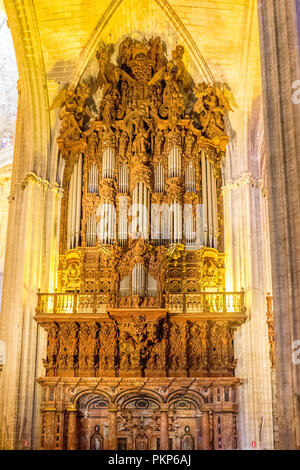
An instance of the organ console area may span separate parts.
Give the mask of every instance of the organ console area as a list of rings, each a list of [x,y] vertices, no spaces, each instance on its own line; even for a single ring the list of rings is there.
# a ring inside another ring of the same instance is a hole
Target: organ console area
[[[47,356],[44,360],[45,376],[38,379],[44,391],[42,411],[42,448],[97,449],[232,449],[237,447],[238,433],[236,422],[238,410],[236,391],[240,380],[234,376],[234,331],[245,319],[244,293],[225,291],[225,260],[223,237],[222,164],[228,139],[225,131],[224,116],[230,106],[221,89],[215,85],[204,83],[196,85],[183,64],[184,48],[178,45],[172,53],[172,60],[167,60],[162,39],[138,40],[129,37],[120,42],[118,59],[113,63],[111,45],[102,44],[97,51],[98,75],[91,80],[84,75],[76,89],[64,92],[60,105],[61,130],[57,140],[61,156],[65,162],[60,228],[60,250],[56,292],[38,294],[36,319],[48,333]]]

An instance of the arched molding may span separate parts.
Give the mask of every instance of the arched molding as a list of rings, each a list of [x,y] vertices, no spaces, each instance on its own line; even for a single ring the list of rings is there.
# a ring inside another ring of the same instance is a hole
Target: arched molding
[[[140,400],[145,400],[154,403],[157,407],[158,410],[159,408],[161,403],[155,398],[153,396],[149,396],[149,394],[142,394],[138,395],[130,395],[127,399],[125,398],[121,405],[122,410],[123,409],[127,408],[130,403]]]
[[[135,397],[138,399],[142,397],[149,398],[156,402],[159,406],[163,403],[162,397],[158,392],[144,388],[142,390],[138,388],[131,388],[133,389],[128,389],[117,394],[114,399],[114,403],[119,404],[120,404],[123,397],[126,401],[126,397],[131,398]]]
[[[188,391],[181,389],[182,390],[177,390],[173,392],[168,396],[166,401],[169,405],[176,401],[183,400],[187,401],[188,400],[189,400],[196,404],[197,408],[201,409],[202,405],[204,405],[204,399],[202,395],[197,391],[190,390]]]
[[[101,390],[101,391],[93,389],[85,389],[75,394],[72,398],[71,403],[78,404],[81,398],[82,398],[87,395],[93,395],[93,396],[90,401],[92,401],[99,398],[103,398],[106,401],[108,401],[108,404],[112,404],[113,400],[111,396],[106,392]],[[100,397],[95,397],[95,395],[97,395]]]
[[[16,144],[14,151],[14,160],[16,160],[13,171],[17,172],[16,182],[26,175],[25,174],[32,171],[42,178],[48,177],[48,164],[50,137],[50,122],[47,86],[43,56],[39,32],[36,19],[34,5],[32,0],[16,0],[12,1],[4,0],[9,26],[12,34],[19,73],[19,87],[22,98],[22,108],[27,111],[17,118],[17,127],[22,124],[18,121],[22,119],[26,137],[22,143],[22,147]]]

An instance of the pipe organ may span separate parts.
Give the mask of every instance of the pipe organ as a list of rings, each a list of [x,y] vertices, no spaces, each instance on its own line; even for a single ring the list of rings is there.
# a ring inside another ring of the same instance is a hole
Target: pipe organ
[[[197,242],[194,248],[209,247],[217,249],[222,243],[222,235],[219,231],[218,220],[218,209],[221,203],[220,184],[218,180],[220,172],[202,148],[192,156],[192,161],[186,163],[185,169],[181,171],[181,153],[174,146],[165,160],[166,166],[160,160],[154,168],[153,163],[146,167],[132,160],[129,165],[121,160],[118,153],[118,169],[114,171],[114,151],[110,148],[104,150],[102,156],[97,163],[93,160],[84,165],[84,169],[87,173],[83,178],[86,183],[82,186],[82,153],[74,165],[69,184],[67,244],[68,249],[79,247],[80,229],[85,230],[86,236],[82,238],[82,246],[95,246],[99,243],[110,244],[115,243],[123,245],[125,240],[139,236],[156,244],[185,243]],[[144,180],[143,174],[140,181],[136,180],[134,185],[130,184],[131,168],[135,172],[146,169],[150,184]],[[86,205],[83,201],[93,201],[93,208],[90,214],[90,205]],[[196,186],[196,166],[199,180]],[[83,200],[81,195],[83,189]]]
[[[112,47],[102,45],[96,53],[100,72],[90,85],[85,75],[75,90],[67,90],[60,110],[61,127],[58,143],[65,164],[61,218],[58,290],[54,293],[39,293],[36,319],[48,332],[47,356],[44,361],[46,376],[39,379],[45,394],[43,448],[50,448],[49,431],[52,425],[47,410],[55,407],[55,396],[63,396],[68,421],[57,431],[61,448],[88,448],[96,442],[92,429],[98,429],[97,446],[114,449],[126,441],[126,448],[168,448],[172,441],[172,448],[235,448],[237,440],[236,418],[237,414],[236,389],[240,381],[234,375],[233,331],[245,320],[244,293],[224,291],[223,215],[221,165],[228,139],[225,132],[224,115],[230,107],[219,86],[202,83],[195,86],[183,63],[183,46],[177,46],[168,62],[160,38],[140,41],[128,37],[120,44],[117,62],[111,63]],[[95,94],[100,87],[102,92],[96,115],[91,108]],[[106,425],[116,440],[108,440],[100,433]],[[162,425],[152,425],[158,416]],[[166,390],[166,396],[159,395],[162,388]],[[52,392],[58,387],[62,387],[57,395]],[[174,425],[168,426],[167,414]],[[110,393],[117,386],[116,395]],[[57,413],[62,423],[65,418]],[[136,420],[132,422],[132,409]]]

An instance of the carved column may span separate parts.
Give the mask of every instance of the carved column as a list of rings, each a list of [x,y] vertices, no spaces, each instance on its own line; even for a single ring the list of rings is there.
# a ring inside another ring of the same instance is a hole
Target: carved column
[[[168,408],[161,408],[160,410],[161,414],[160,431],[160,450],[168,450],[169,448],[169,437],[168,416]]]
[[[209,414],[209,410],[202,410],[202,449],[205,450],[209,450],[210,448],[210,431]]]
[[[69,412],[68,427],[68,437],[67,446],[68,450],[76,450],[77,448],[77,408],[75,404],[70,404],[68,407],[67,411]]]
[[[116,405],[112,404],[109,408],[109,450],[116,450],[117,448],[117,415],[118,409]]]

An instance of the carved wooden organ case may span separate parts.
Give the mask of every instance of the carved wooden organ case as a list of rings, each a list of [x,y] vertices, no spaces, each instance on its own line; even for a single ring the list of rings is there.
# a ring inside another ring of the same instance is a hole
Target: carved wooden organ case
[[[126,38],[120,45],[116,63],[111,62],[113,47],[102,44],[97,53],[99,71],[97,76],[81,82],[75,90],[65,91],[60,97],[61,128],[58,143],[65,165],[63,184],[64,195],[61,209],[60,252],[57,293],[40,294],[36,318],[48,332],[47,357],[44,362],[48,381],[59,377],[69,379],[78,377],[127,378],[139,381],[141,377],[156,378],[211,378],[208,387],[217,391],[217,378],[226,377],[233,391],[237,383],[234,375],[233,330],[244,318],[243,293],[225,293],[223,241],[223,210],[221,165],[228,139],[225,132],[224,116],[230,105],[219,87],[204,83],[195,85],[183,63],[184,48],[178,45],[172,53],[172,60],[167,60],[162,42],[158,37],[144,42]],[[100,91],[101,98],[97,108],[94,98]]]

